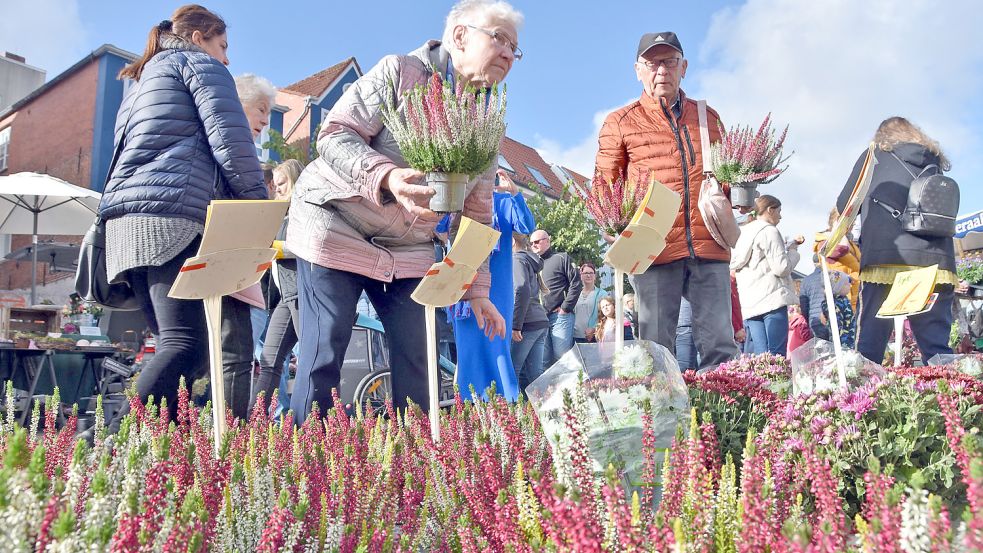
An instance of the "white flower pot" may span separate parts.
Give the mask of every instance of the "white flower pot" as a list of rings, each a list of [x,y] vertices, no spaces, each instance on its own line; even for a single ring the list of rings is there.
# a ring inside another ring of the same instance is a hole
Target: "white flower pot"
[[[459,212],[463,210],[465,199],[467,195],[467,187],[470,175],[459,173],[430,172],[425,174],[425,182],[437,192],[431,197],[429,206],[432,211],[439,213]]]

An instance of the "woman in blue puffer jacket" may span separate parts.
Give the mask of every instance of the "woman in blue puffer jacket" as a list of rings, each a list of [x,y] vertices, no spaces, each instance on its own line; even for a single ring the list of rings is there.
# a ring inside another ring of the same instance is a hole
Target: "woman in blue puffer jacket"
[[[186,5],[151,29],[144,55],[118,75],[135,80],[118,113],[115,133],[116,151],[99,213],[106,222],[106,254],[108,279],[130,283],[145,313],[149,327],[158,337],[156,355],[143,367],[136,384],[140,400],[165,398],[173,416],[180,376],[189,382],[207,360],[206,325],[202,301],[171,299],[167,295],[184,261],[198,251],[209,201],[216,198],[267,199],[267,192],[248,123],[228,69],[226,24],[220,17],[199,5]]]

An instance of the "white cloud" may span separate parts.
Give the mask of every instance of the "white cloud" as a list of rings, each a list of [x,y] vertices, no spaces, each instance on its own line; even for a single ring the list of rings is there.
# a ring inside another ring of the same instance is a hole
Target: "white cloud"
[[[25,57],[29,65],[46,70],[48,79],[52,78],[78,60],[86,53],[85,44],[85,33],[79,12],[77,0],[36,0],[26,1],[6,0],[0,3],[0,53],[5,50]]]
[[[557,141],[535,133],[533,146],[547,163],[556,164],[572,169],[582,175],[589,177],[593,175],[595,159],[598,147],[598,136],[604,120],[611,112],[633,100],[626,100],[623,104],[595,112],[592,119],[593,123],[592,131],[579,142],[570,147],[565,148]]]
[[[983,192],[976,181],[983,172],[983,127],[983,106],[979,92],[983,87],[983,52],[974,39],[983,24],[983,14],[972,0],[897,2],[893,0],[849,1],[749,0],[741,6],[723,9],[713,16],[706,40],[696,57],[690,52],[689,72],[682,86],[694,98],[706,98],[720,113],[726,125],[757,124],[770,112],[778,125],[790,124],[787,151],[795,150],[787,174],[761,189],[782,199],[785,218],[780,227],[786,235],[804,234],[810,251],[813,232],[825,228],[829,211],[857,159],[882,119],[894,115],[907,116],[942,144],[953,163],[952,176],[962,184],[964,213],[983,206]],[[547,161],[563,164],[587,175],[592,173],[599,127],[611,109],[595,112],[592,132],[567,149],[558,142],[537,134],[534,145]],[[810,256],[806,254],[800,268],[808,270]]]
[[[983,82],[983,53],[973,39],[983,21],[977,5],[967,0],[940,3],[921,1],[899,3],[891,0],[802,2],[795,0],[750,0],[742,6],[716,13],[699,56],[690,62],[689,84],[695,96],[707,98],[727,124],[758,124],[769,111],[776,121],[790,124],[787,150],[796,150],[786,174],[761,189],[782,199],[785,219],[780,226],[787,235],[802,234],[810,238],[813,232],[825,227],[827,215],[859,155],[882,119],[894,115],[906,116],[938,140],[954,162],[953,176],[963,183],[964,203],[983,200],[973,185],[983,166],[976,154],[983,145],[980,130],[971,120],[981,121],[979,91]]]

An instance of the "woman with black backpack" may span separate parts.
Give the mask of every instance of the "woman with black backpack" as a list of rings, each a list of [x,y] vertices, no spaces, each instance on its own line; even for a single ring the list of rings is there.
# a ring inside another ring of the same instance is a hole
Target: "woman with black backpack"
[[[856,349],[867,358],[878,363],[883,361],[893,325],[893,320],[876,317],[898,272],[935,265],[939,267],[936,290],[938,297],[930,311],[909,317],[911,328],[924,361],[937,354],[952,353],[948,345],[955,288],[958,282],[953,241],[954,221],[959,201],[958,185],[941,174],[951,168],[938,143],[905,118],[892,116],[881,123],[874,137],[876,162],[869,190],[861,205],[860,260],[860,276],[861,284]],[[863,168],[866,152],[858,160],[838,199],[837,208],[843,212]]]

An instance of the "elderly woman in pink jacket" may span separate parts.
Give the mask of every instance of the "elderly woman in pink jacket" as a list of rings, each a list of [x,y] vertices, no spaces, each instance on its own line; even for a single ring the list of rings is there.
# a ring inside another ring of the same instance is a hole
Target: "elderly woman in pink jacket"
[[[430,41],[408,55],[388,55],[350,87],[326,117],[316,143],[320,157],[307,167],[296,184],[285,245],[298,256],[298,285],[302,351],[291,406],[298,424],[302,424],[316,401],[322,412],[332,405],[332,389],[340,386],[340,375],[360,295],[365,292],[383,323],[391,356],[393,397],[396,407],[406,407],[408,399],[426,409],[427,401],[425,310],[411,299],[411,294],[434,261],[433,231],[440,218],[426,208],[434,190],[421,184],[423,174],[407,167],[394,138],[379,117],[383,99],[394,83],[400,93],[426,82],[435,71],[483,88],[502,82],[521,53],[517,42],[523,16],[503,1],[461,0],[448,15],[442,41]],[[490,279],[486,262],[466,296],[479,323],[489,337],[505,335],[505,321],[488,298]],[[492,221],[495,166],[469,183],[463,214],[487,226]]]

